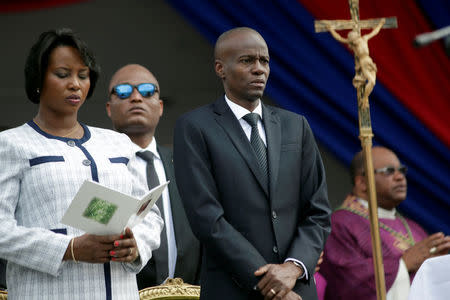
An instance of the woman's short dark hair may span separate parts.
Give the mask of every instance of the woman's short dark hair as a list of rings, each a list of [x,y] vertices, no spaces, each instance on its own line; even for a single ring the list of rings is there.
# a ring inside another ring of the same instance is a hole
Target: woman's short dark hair
[[[62,29],[50,30],[42,33],[35,44],[31,48],[25,64],[25,87],[28,98],[34,103],[39,103],[40,101],[39,91],[42,87],[43,82],[48,66],[50,55],[54,49],[60,46],[70,46],[78,50],[85,65],[89,68],[90,88],[87,95],[87,99],[92,95],[96,85],[97,80],[99,76],[100,69],[96,62],[95,57],[88,47],[85,42],[80,39],[71,29],[65,28],[60,28]]]

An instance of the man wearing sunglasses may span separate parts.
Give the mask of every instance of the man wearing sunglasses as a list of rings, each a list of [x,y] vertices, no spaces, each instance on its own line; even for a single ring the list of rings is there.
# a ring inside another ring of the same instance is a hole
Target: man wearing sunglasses
[[[410,281],[424,260],[430,257],[446,254],[450,248],[450,238],[442,233],[438,233],[428,236],[418,224],[400,214],[395,208],[406,199],[407,192],[406,167],[401,164],[397,156],[389,149],[382,147],[374,147],[372,151],[377,197],[379,224],[387,293],[387,300],[408,299]],[[352,161],[350,171],[353,185],[352,194],[348,196],[344,203],[332,216],[332,232],[326,244],[323,261],[320,272],[327,279],[326,294],[325,299],[376,299],[375,281],[373,266],[370,228],[368,216],[368,188],[366,183],[362,152],[358,152]]]
[[[169,149],[157,144],[154,136],[156,128],[163,111],[163,102],[160,98],[160,91],[158,82],[153,74],[147,69],[141,65],[131,64],[121,68],[112,76],[109,86],[109,100],[106,104],[107,115],[111,118],[114,127],[117,131],[127,134],[137,146],[137,154],[142,173],[146,175],[150,189],[160,182],[170,181],[168,188],[163,193],[162,198],[157,201],[158,207],[165,222],[165,226],[161,236],[161,247],[153,252],[151,260],[137,276],[138,289],[161,284],[167,278],[178,277],[191,284],[199,284],[200,248],[199,243],[191,231],[177,188],[174,175],[172,153]]]

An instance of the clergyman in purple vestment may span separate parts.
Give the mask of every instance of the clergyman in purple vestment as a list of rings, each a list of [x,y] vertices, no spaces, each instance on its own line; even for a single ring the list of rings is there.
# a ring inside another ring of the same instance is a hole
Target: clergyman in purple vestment
[[[406,198],[407,187],[406,178],[406,167],[400,164],[399,159],[391,150],[381,147],[374,147],[372,151],[376,185],[380,234],[386,283],[387,299],[392,300],[407,299],[411,281],[415,273],[425,259],[430,257],[445,254],[450,250],[450,237],[438,232],[430,236],[415,222],[401,215],[395,208]],[[325,300],[354,299],[362,299],[367,300],[376,299],[376,292],[371,242],[370,225],[368,214],[367,189],[364,173],[362,152],[358,152],[352,162],[350,171],[353,184],[352,194],[345,200],[343,204],[332,216],[332,232],[327,241],[324,252],[324,258],[320,271],[327,281]]]

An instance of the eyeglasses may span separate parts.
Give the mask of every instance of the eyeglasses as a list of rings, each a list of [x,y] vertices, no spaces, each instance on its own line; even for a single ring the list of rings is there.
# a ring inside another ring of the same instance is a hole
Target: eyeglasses
[[[407,167],[403,165],[402,165],[397,168],[393,167],[394,166],[389,166],[377,169],[374,170],[375,174],[380,173],[386,176],[390,176],[394,174],[396,170],[400,172],[401,174],[406,175],[407,173]]]
[[[138,85],[133,85],[125,83],[126,84],[121,84],[114,86],[112,90],[111,89],[111,94],[115,94],[121,99],[126,99],[130,97],[133,92],[133,89],[136,88],[141,95],[146,98],[153,96],[156,92],[159,92],[158,89],[155,84],[151,83],[142,83]]]

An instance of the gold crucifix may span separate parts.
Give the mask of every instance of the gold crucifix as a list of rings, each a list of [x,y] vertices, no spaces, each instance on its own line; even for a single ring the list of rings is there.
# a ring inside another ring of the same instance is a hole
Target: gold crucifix
[[[359,0],[348,0],[351,16],[351,20],[323,20],[315,21],[315,32],[322,32],[329,31],[336,40],[346,44],[353,51],[355,60],[355,75],[353,79],[353,85],[357,90],[358,111],[359,119],[360,138],[363,151],[366,180],[368,184],[370,225],[375,275],[376,291],[378,300],[386,300],[386,295],[385,280],[380,238],[375,184],[371,150],[373,134],[371,124],[369,102],[369,96],[375,86],[377,67],[369,55],[368,40],[378,34],[381,28],[397,28],[397,20],[395,17],[376,19],[360,20],[359,15]],[[343,30],[350,29],[347,38],[343,38],[336,30]],[[371,32],[365,35],[361,35],[361,29],[372,29]]]
[[[350,8],[351,20],[325,20],[315,21],[315,32],[322,32],[329,31],[335,39],[343,43],[347,44],[349,48],[353,51],[355,58],[355,76],[353,80],[353,84],[358,91],[358,100],[362,100],[359,104],[366,108],[368,107],[368,97],[375,85],[377,67],[369,55],[368,40],[378,34],[381,28],[397,28],[397,21],[396,17],[376,19],[360,20],[359,15],[359,0],[348,0]],[[348,34],[347,38],[343,38],[336,30],[352,29]],[[361,35],[361,29],[373,29],[370,33],[365,35]]]

